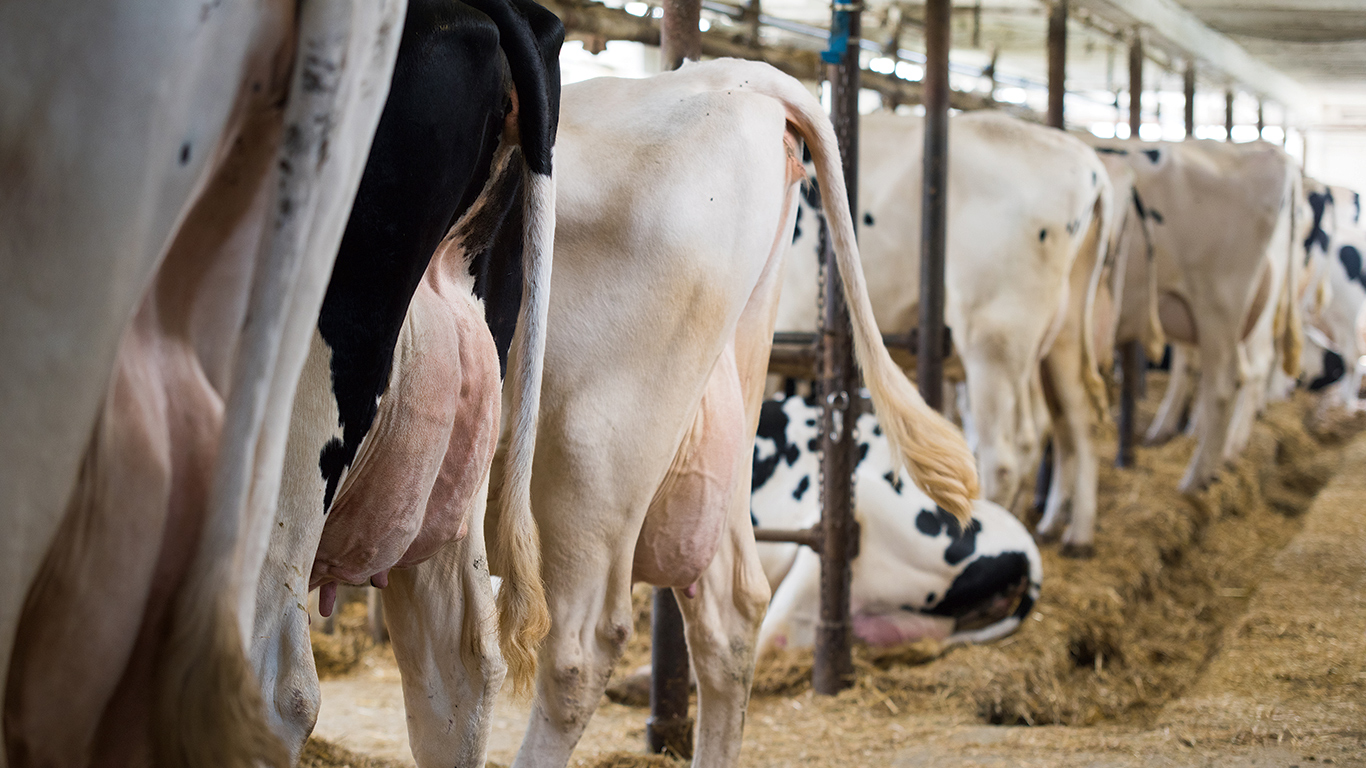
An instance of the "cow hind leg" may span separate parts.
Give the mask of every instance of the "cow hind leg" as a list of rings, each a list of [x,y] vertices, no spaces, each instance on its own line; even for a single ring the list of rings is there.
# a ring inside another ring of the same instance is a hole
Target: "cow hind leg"
[[[1231,328],[1232,333],[1203,335],[1200,351],[1201,376],[1196,398],[1195,410],[1199,413],[1198,445],[1179,487],[1183,493],[1194,492],[1204,487],[1216,474],[1221,464],[1223,449],[1228,437],[1234,398],[1239,387],[1239,372],[1236,357],[1237,351],[1236,328]],[[1205,339],[1220,339],[1216,343]]]
[[[1044,362],[1052,398],[1058,405],[1054,414],[1055,460],[1055,476],[1046,507],[1045,520],[1060,521],[1062,514],[1058,511],[1066,502],[1070,502],[1070,522],[1062,533],[1063,555],[1088,557],[1092,552],[1099,476],[1098,460],[1092,440],[1093,410],[1082,378],[1085,374],[1080,353],[1077,349],[1059,350],[1055,349]],[[1041,521],[1040,532],[1047,530]]]
[[[432,766],[483,767],[494,702],[504,680],[507,668],[498,645],[497,612],[489,574],[483,534],[483,504],[472,510],[468,536],[445,545],[435,556],[419,565],[392,570],[388,587],[382,591],[385,616],[401,673],[413,756],[419,768]]]
[[[1174,343],[1172,347],[1171,365],[1167,387],[1157,413],[1145,436],[1145,442],[1150,445],[1160,444],[1169,440],[1177,434],[1180,428],[1180,419],[1190,397],[1191,380],[1188,349],[1184,344]]]
[[[771,592],[759,560],[748,511],[748,483],[743,483],[745,494],[733,504],[720,550],[699,581],[695,596],[690,598],[677,589],[676,594],[686,625],[687,642],[697,680],[698,702],[695,766],[737,766],[756,655],[758,633]]]

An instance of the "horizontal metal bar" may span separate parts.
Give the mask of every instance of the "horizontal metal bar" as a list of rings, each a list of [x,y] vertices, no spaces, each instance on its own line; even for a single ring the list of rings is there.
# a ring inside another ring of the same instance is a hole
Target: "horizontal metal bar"
[[[822,535],[818,524],[810,528],[797,530],[754,528],[755,540],[761,542],[786,543],[794,543],[808,547],[819,553],[822,547]]]
[[[810,332],[775,332],[769,363],[769,372],[800,379],[814,379],[817,374],[818,357],[817,348],[817,334]],[[914,330],[905,334],[883,334],[883,344],[890,349],[900,349],[912,355],[918,354],[918,333]],[[943,356],[947,358],[952,354],[952,341],[950,329],[946,328]]]

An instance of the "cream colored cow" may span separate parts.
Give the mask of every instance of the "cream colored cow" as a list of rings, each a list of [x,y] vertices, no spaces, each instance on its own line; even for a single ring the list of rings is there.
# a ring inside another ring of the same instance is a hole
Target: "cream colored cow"
[[[805,140],[825,189],[859,360],[878,414],[899,459],[922,488],[949,512],[966,520],[978,491],[972,459],[960,432],[927,406],[880,343],[854,240],[833,130],[819,104],[799,82],[762,63],[718,59],[643,80],[598,79],[564,88],[555,161],[558,181],[557,226],[538,444],[532,479],[533,509],[539,524],[552,629],[541,651],[535,702],[516,766],[564,766],[600,700],[609,675],[632,630],[632,580],[675,588],[699,685],[696,765],[735,766],[739,757],[756,637],[770,595],[749,518],[750,468],[783,266],[790,242]]]

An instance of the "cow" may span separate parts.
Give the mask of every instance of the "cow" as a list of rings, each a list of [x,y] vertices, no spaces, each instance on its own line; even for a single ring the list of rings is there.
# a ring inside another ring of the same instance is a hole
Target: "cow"
[[[1091,431],[1106,416],[1104,386],[1097,371],[1091,319],[1112,226],[1113,208],[1109,177],[1094,152],[1074,137],[1002,114],[985,112],[957,115],[950,123],[945,317],[966,374],[967,424],[986,498],[1009,508],[1030,482],[1050,422],[1058,455],[1044,517],[1047,532],[1060,537],[1068,554],[1086,555],[1092,545],[1099,466]],[[861,118],[860,247],[866,261],[875,316],[883,333],[909,333],[918,320],[922,119],[875,112]],[[796,257],[785,274],[777,326],[780,331],[815,331],[820,247],[817,227],[804,223],[795,234]],[[803,201],[800,222],[815,222],[814,199]]]
[[[1146,226],[1134,230],[1150,237],[1152,274],[1145,280],[1128,279],[1126,290],[1142,290],[1155,285],[1161,332],[1174,346],[1172,374],[1159,411],[1145,438],[1151,443],[1164,441],[1176,432],[1189,388],[1188,361],[1197,352],[1202,368],[1194,409],[1199,414],[1198,445],[1179,487],[1187,493],[1207,485],[1223,462],[1237,455],[1251,433],[1252,421],[1264,402],[1272,369],[1278,359],[1286,375],[1298,375],[1301,315],[1296,292],[1301,283],[1302,259],[1295,235],[1304,218],[1299,210],[1300,176],[1291,159],[1280,149],[1261,142],[1237,145],[1211,141],[1168,143],[1092,140],[1098,151],[1124,160],[1133,171]],[[1145,328],[1152,324],[1121,320],[1120,328]],[[1148,308],[1147,300],[1121,302],[1125,308]],[[1118,336],[1116,342],[1155,340]]]
[[[976,501],[967,527],[943,511],[904,474],[893,467],[887,441],[872,413],[861,413],[857,419],[858,458],[855,473],[855,516],[860,525],[858,555],[852,562],[850,597],[853,635],[872,646],[888,646],[929,638],[946,644],[995,641],[1015,632],[1039,599],[1042,580],[1041,556],[1027,528],[1006,509],[985,499]],[[779,397],[762,404],[752,466],[751,517],[757,527],[788,529],[809,528],[820,520],[818,433],[820,407],[797,396]],[[759,543],[759,556],[774,595],[758,637],[759,656],[773,648],[808,648],[814,645],[820,594],[820,558],[816,552],[793,544]]]
[[[554,225],[553,149],[559,93],[558,55],[564,32],[558,18],[530,0],[411,0],[404,23],[393,81],[319,314],[292,419],[277,521],[257,606],[254,657],[273,723],[296,760],[316,720],[321,694],[309,644],[306,593],[317,588],[322,615],[331,614],[338,584],[369,584],[383,588],[384,613],[402,676],[413,751],[418,765],[483,765],[494,699],[510,667],[515,682],[529,687],[535,646],[547,629],[535,527],[529,509],[529,473],[535,436]],[[504,373],[509,405],[508,475],[497,502],[502,512],[485,545],[484,515],[490,468],[499,434]],[[489,570],[505,575],[495,606]]]
[[[633,629],[632,581],[675,588],[698,681],[697,765],[737,764],[758,631],[771,592],[756,552],[749,512],[751,462],[785,254],[789,251],[805,141],[818,171],[852,324],[855,352],[894,455],[940,507],[966,521],[978,492],[973,460],[960,432],[926,405],[881,344],[860,265],[832,126],[817,101],[801,83],[763,63],[720,58],[641,80],[602,78],[564,87],[556,152],[557,192],[555,259],[531,500],[539,528],[551,630],[541,648],[529,728],[513,765],[565,765],[602,696],[609,676]]]
[[[262,711],[260,692],[245,653],[270,517],[286,435],[284,426],[322,292],[385,94],[395,52],[402,2],[166,4],[133,0],[21,2],[0,5],[0,256],[5,295],[0,300],[0,394],[0,515],[5,528],[3,597],[0,601],[0,669],[5,670],[4,753],[7,764],[281,765],[287,760]]]
[[[1366,274],[1363,270],[1363,256],[1366,252],[1366,232],[1352,222],[1357,215],[1355,204],[1349,204],[1346,217],[1338,209],[1337,199],[1353,199],[1354,193],[1328,188],[1306,178],[1307,197],[1313,212],[1311,232],[1304,242],[1310,275],[1301,303],[1305,316],[1306,346],[1317,350],[1324,362],[1322,371],[1309,372],[1310,388],[1316,390],[1337,382],[1330,395],[1330,401],[1348,408],[1357,408],[1361,374],[1357,361],[1366,351],[1366,316]]]

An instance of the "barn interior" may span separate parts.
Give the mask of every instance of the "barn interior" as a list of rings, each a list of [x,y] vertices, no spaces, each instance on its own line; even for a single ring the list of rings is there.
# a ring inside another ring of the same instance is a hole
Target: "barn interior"
[[[1359,469],[1366,456],[1366,416],[1325,410],[1310,393],[1299,392],[1262,416],[1245,455],[1203,493],[1185,497],[1174,490],[1195,445],[1188,435],[1159,447],[1138,447],[1133,469],[1117,469],[1114,424],[1103,435],[1101,507],[1095,558],[1075,561],[1045,551],[1050,584],[1028,627],[997,645],[948,649],[929,643],[885,652],[855,648],[856,683],[834,698],[814,695],[809,652],[767,658],[757,670],[741,765],[914,766],[1366,765],[1366,606],[1357,594],[1366,582],[1366,533],[1358,513],[1366,493]],[[1135,121],[1143,140],[1265,141],[1283,146],[1308,175],[1328,184],[1366,190],[1366,5],[1359,0],[1066,0],[1066,127],[1102,138],[1128,138]],[[323,676],[323,708],[303,765],[411,766],[396,666],[358,595],[328,632],[314,630],[315,657]],[[1046,123],[1049,100],[1049,25],[1058,5],[1040,0],[959,0],[952,5],[949,79],[953,111],[993,108]],[[803,80],[832,107],[820,54],[829,44],[831,5],[813,0],[701,0],[702,53],[762,59]],[[561,63],[565,84],[602,76],[643,78],[661,71],[659,5],[647,0],[544,0],[568,27]],[[925,3],[873,0],[863,5],[858,110],[925,113],[919,97],[926,58]],[[644,755],[648,697],[618,688],[602,704],[575,754],[573,766],[682,766],[676,755]],[[511,765],[525,727],[527,704],[505,696],[495,714],[489,765]],[[649,589],[638,587],[636,632],[616,675],[625,678],[650,659]],[[1152,421],[1166,379],[1158,373],[1137,405],[1139,431]],[[1130,57],[1137,41],[1142,69],[1141,113],[1130,115]]]
[[[1359,188],[1366,186],[1366,10],[1353,0],[1072,0],[1067,14],[1067,126],[1104,136],[1128,137],[1128,48],[1137,33],[1144,42],[1143,140],[1179,140],[1184,137],[1184,90],[1187,68],[1193,66],[1195,81],[1195,137],[1222,140],[1228,136],[1226,113],[1231,93],[1233,141],[1256,140],[1260,122],[1264,140],[1282,144],[1305,165],[1306,173],[1327,183]],[[1042,120],[1047,107],[1048,24],[1052,5],[1036,0],[989,0],[953,4],[950,87],[993,100],[997,106]],[[815,54],[825,47],[830,23],[830,5],[806,0],[773,0],[747,5],[708,0],[702,4],[705,47],[715,41],[717,52],[767,59],[817,87]],[[562,58],[565,82],[601,76],[642,77],[659,71],[658,48],[638,41],[658,37],[658,27],[645,20],[663,15],[659,5],[608,0],[604,3],[550,3],[569,23],[569,37]],[[881,85],[880,75],[915,82],[924,74],[924,3],[872,2],[865,5],[861,66]],[[858,102],[865,114],[890,103],[887,93],[865,88]],[[615,15],[595,6],[621,10]]]

